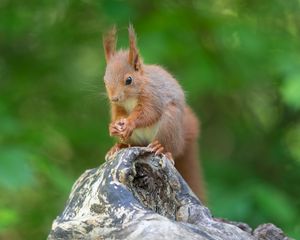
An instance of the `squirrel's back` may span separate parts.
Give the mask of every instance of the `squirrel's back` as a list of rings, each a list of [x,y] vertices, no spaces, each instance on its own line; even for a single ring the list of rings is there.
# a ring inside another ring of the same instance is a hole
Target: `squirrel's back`
[[[148,85],[146,88],[147,94],[154,94],[159,96],[165,106],[172,103],[176,105],[183,110],[185,106],[185,98],[183,90],[175,78],[162,67],[157,65],[144,65],[144,72],[149,82],[146,84]]]

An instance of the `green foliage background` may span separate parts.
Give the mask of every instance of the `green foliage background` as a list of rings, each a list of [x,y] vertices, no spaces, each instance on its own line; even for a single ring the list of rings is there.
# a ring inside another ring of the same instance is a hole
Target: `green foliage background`
[[[129,22],[134,24],[139,40],[139,46],[146,63],[155,63],[163,65],[175,75],[186,91],[188,101],[202,121],[202,132],[200,141],[201,155],[209,196],[209,205],[215,216],[248,222],[252,227],[265,222],[274,222],[292,237],[300,239],[300,36],[300,2],[296,0],[255,0],[153,1],[31,0],[24,1],[12,0],[1,0],[0,5],[0,239],[46,239],[52,221],[62,210],[73,182],[85,169],[97,167],[114,141],[108,136],[109,110],[102,79],[105,65],[100,35],[113,24],[117,24],[119,32],[119,46],[127,47],[127,27]]]

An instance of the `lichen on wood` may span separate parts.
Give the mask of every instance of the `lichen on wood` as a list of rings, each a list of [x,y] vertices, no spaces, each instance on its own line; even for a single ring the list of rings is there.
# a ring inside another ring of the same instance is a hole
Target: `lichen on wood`
[[[145,147],[134,147],[121,150],[113,156],[99,168],[88,170],[80,176],[73,186],[69,199],[62,214],[54,220],[48,239],[53,240],[82,239],[126,239],[130,240],[151,239],[161,240],[166,239],[178,240],[182,239],[197,240],[243,240],[258,239],[275,240],[288,239],[281,230],[271,224],[262,225],[253,231],[247,224],[230,222],[220,219],[213,218],[208,208],[203,205],[191,190],[171,162],[164,155],[156,156]]]

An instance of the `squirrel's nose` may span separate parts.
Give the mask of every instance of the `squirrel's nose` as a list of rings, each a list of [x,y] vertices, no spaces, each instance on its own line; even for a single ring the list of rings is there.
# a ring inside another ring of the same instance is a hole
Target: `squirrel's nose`
[[[111,98],[111,101],[116,102],[120,101],[119,100],[119,97],[115,96]]]

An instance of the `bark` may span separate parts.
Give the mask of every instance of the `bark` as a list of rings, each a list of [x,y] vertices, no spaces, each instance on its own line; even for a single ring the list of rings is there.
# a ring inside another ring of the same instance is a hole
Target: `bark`
[[[51,231],[48,237],[49,240],[86,239],[137,239],[153,239],[157,240],[168,239],[177,240],[181,239],[198,240],[248,240],[252,239],[275,240],[288,239],[279,228],[271,224],[261,225],[254,230],[244,223],[237,223],[213,218],[208,208],[203,205],[194,194],[169,160],[164,156],[155,156],[146,148],[133,147],[121,150],[99,168],[88,170],[80,176],[73,186],[69,199],[62,214],[54,220]]]

